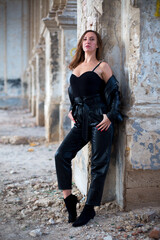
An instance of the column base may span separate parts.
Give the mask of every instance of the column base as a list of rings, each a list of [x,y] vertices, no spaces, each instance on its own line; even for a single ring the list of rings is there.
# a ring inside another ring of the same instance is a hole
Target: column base
[[[45,122],[46,136],[46,140],[49,142],[54,142],[59,141],[59,104],[53,104],[53,102],[49,104],[49,106],[48,107],[46,103],[45,106]]]
[[[69,111],[69,107],[70,105],[63,102],[61,103],[60,104],[60,122],[59,131],[60,135],[59,136],[59,140],[62,141],[66,135],[67,135],[71,128],[71,121],[68,116]]]
[[[36,113],[37,111],[36,118],[36,124],[39,126],[44,126],[44,121],[45,123],[44,116],[44,101],[42,101],[38,103]]]

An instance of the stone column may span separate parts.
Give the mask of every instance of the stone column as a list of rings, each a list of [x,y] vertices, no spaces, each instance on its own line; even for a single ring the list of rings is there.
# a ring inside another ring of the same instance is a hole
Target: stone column
[[[32,111],[31,108],[32,103],[31,105],[32,101],[32,79],[31,72],[31,68],[29,68],[27,69],[28,81],[27,80],[28,88],[28,94],[27,92],[28,98],[28,106],[30,113]]]
[[[60,29],[61,22],[63,26],[65,25],[69,25],[69,29],[71,29],[73,24],[75,27],[75,23],[72,15],[75,9],[74,4],[76,7],[76,1],[50,1],[49,5],[50,9],[48,16],[43,20],[46,28],[44,34],[45,41],[46,45],[46,49],[45,53],[46,57],[46,88],[45,111],[45,118],[46,134],[46,138],[50,141],[59,141],[67,132],[70,127],[70,122],[66,117],[69,107],[68,100],[66,97],[66,89],[69,84],[65,81],[68,77],[68,73],[66,69],[66,64],[69,64],[67,59],[69,55],[65,49],[70,50],[66,47],[69,43],[69,48],[71,48],[71,44],[69,38],[73,44],[72,37],[68,35],[74,33],[71,31],[67,33]],[[69,13],[64,16],[64,12],[68,11],[69,8]]]
[[[160,176],[160,130],[160,118],[159,120],[160,112],[159,83],[160,76],[159,67],[160,58],[159,53],[160,49],[159,40],[160,42],[159,29],[159,19],[155,17],[156,5],[155,1],[146,2],[132,1],[122,0],[124,10],[123,15],[122,29],[123,51],[123,58],[125,69],[125,81],[122,89],[125,103],[128,103],[125,109],[127,115],[124,140],[123,142],[125,147],[124,152],[125,171],[124,186],[124,205],[125,209],[129,209],[147,206],[159,206],[160,202],[160,193],[159,189],[160,181],[159,174]]]
[[[28,75],[27,71],[25,71],[22,76],[21,79],[22,92],[21,96],[22,94],[22,98],[23,98],[27,97],[27,93],[28,83],[27,85],[28,79]]]
[[[59,44],[60,34],[59,30],[55,28],[52,32],[47,28],[46,27],[44,34],[46,48],[45,49],[45,79],[46,83],[45,88],[46,95],[45,100],[45,119],[46,137],[47,141],[58,141],[59,139],[59,107],[61,91],[60,77],[59,64]]]
[[[36,69],[35,62],[36,64],[35,60],[33,60],[31,66],[31,76],[32,86],[31,93],[32,91],[31,106],[31,110],[32,116],[36,116]]]
[[[121,11],[118,10],[121,9],[121,1],[114,0],[111,2],[107,0],[103,4],[103,10],[101,18],[101,27],[99,28],[102,38],[104,47],[103,52],[103,57],[110,66],[113,72],[119,83],[119,87],[121,94],[122,92],[121,85],[125,82],[124,75],[122,56],[122,51],[121,30],[122,32],[121,25]],[[124,202],[124,169],[125,165],[123,157],[124,155],[125,142],[124,132],[124,128],[123,124],[118,124],[120,125],[115,124],[115,129],[113,141],[112,151],[110,165],[108,173],[106,179],[104,189],[103,197],[102,202],[110,201],[116,199],[119,205],[123,208]],[[125,16],[128,17],[128,15]],[[123,6],[122,9],[123,11]],[[127,87],[126,90],[127,92]]]
[[[61,30],[61,61],[60,61],[62,76],[62,83],[61,94],[62,96],[60,104],[60,122],[59,131],[60,133],[59,140],[62,141],[69,131],[71,127],[71,122],[69,118],[68,119],[68,115],[70,104],[68,94],[69,81],[71,73],[71,72],[68,67],[69,63],[70,63],[75,52],[76,47],[77,43],[76,16],[76,3],[68,1],[65,10],[62,15],[58,16],[57,21],[59,26]]]
[[[39,126],[44,126],[44,110],[45,92],[45,55],[43,50],[39,50],[39,53],[36,54],[36,86],[37,90],[36,99],[36,124]]]
[[[113,3],[106,1],[93,2],[93,1],[85,1],[78,0],[77,3],[78,15],[77,24],[78,38],[80,38],[84,31],[88,29],[96,30],[101,34],[105,48],[104,51],[105,55],[101,58],[107,60],[108,52],[106,48],[112,48],[112,44],[108,45],[107,41],[114,42],[113,45],[117,46],[117,48],[115,52],[118,56],[114,56],[114,59],[110,65],[112,67],[115,59],[118,63],[119,58],[120,46],[116,45],[119,40],[119,32],[117,35],[117,40],[115,36],[113,29],[118,28],[120,23],[117,20],[119,16],[118,13],[119,5],[119,1],[112,1]],[[90,186],[91,178],[91,173],[90,175],[91,167],[91,145],[89,144],[78,153],[73,167],[74,171],[74,177],[76,184],[83,194],[87,194],[87,192]],[[102,202],[105,202],[113,200],[116,198],[116,152],[117,148],[113,146],[112,151],[112,155],[109,170],[106,178],[102,200]],[[121,65],[119,64],[118,69],[116,65],[116,72],[120,73],[121,69]],[[119,79],[119,75],[117,73],[117,78]],[[112,36],[107,38],[106,36]],[[115,144],[117,145],[117,141]]]

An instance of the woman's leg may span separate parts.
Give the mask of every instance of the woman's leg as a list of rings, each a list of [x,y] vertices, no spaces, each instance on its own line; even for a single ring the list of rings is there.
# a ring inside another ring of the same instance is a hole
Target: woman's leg
[[[84,225],[88,223],[90,219],[94,219],[95,213],[94,206],[99,206],[101,201],[103,190],[105,178],[108,170],[110,158],[111,149],[113,134],[113,126],[112,123],[110,127],[107,131],[99,132],[96,127],[92,127],[92,135],[91,139],[92,147],[91,170],[91,182],[90,187],[87,198],[86,204],[81,214],[78,218],[73,224],[74,227],[76,227]]]
[[[57,175],[59,189],[63,190],[64,200],[67,209],[69,214],[68,222],[74,222],[76,219],[77,214],[76,209],[76,205],[78,201],[78,200],[76,196],[71,194],[72,184],[72,176],[71,161],[75,156],[76,154],[87,142],[82,139],[82,132],[81,128],[74,126],[69,133],[65,138],[55,154],[55,159]]]
[[[106,176],[109,166],[111,151],[112,142],[113,136],[113,125],[112,123],[107,131],[98,131],[96,127],[92,127],[92,136],[91,140],[92,146],[91,170],[91,182],[90,187],[88,192],[86,204],[95,206],[99,206],[100,205],[103,192],[104,184]]]
[[[71,193],[72,192],[71,189],[66,189],[68,190],[63,190],[63,195],[64,199],[68,197]]]
[[[72,175],[71,162],[74,157],[75,157],[77,152],[87,143],[82,137],[82,129],[79,127],[74,126],[65,138],[59,147],[55,155],[55,159],[56,169],[58,184],[59,189],[63,190],[65,195],[64,197],[68,197],[67,196],[70,192],[72,188]]]

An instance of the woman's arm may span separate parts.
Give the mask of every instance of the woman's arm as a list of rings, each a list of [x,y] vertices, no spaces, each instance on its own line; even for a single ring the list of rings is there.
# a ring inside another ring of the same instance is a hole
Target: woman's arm
[[[104,96],[107,104],[110,109],[110,110],[107,114],[103,114],[103,119],[97,126],[98,130],[102,130],[100,131],[106,130],[108,129],[112,121],[116,120],[120,121],[124,120],[123,119],[119,111],[120,102],[119,95],[118,85],[117,82],[118,82],[114,76],[111,69],[107,63],[103,62],[101,67],[102,71],[101,75],[106,84],[106,86],[104,90]]]
[[[109,112],[107,113],[107,117],[109,118],[111,122],[115,120],[121,122],[123,119],[121,114],[120,113],[120,94],[119,89],[118,82],[114,75],[112,75],[110,79],[108,81],[105,87],[104,91],[104,95]]]

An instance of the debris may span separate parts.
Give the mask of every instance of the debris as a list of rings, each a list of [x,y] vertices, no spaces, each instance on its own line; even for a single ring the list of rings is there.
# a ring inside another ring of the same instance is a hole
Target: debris
[[[48,207],[53,205],[54,203],[55,202],[47,198],[42,198],[44,199],[40,199],[38,200],[33,204],[39,207]]]
[[[14,170],[12,170],[11,169],[10,174],[16,174],[18,173]]]
[[[33,230],[30,232],[29,233],[30,236],[35,237],[42,236],[42,234],[41,229],[36,229],[34,230]]]
[[[148,212],[143,214],[142,217],[141,217],[144,222],[150,222],[155,219],[157,215],[155,211],[150,211]]]
[[[28,144],[28,138],[26,137],[16,136],[12,136],[14,137],[10,137],[9,142],[10,140],[10,144],[14,145],[27,144]]]
[[[29,144],[31,147],[34,147],[38,145],[39,144],[33,142]]]
[[[50,220],[49,218],[49,224],[51,224],[51,225],[55,224],[55,222],[52,217]]]
[[[149,234],[149,237],[152,238],[156,239],[160,239],[160,228],[158,227],[154,227]]]
[[[30,148],[29,147],[28,152],[34,152],[34,149]]]

